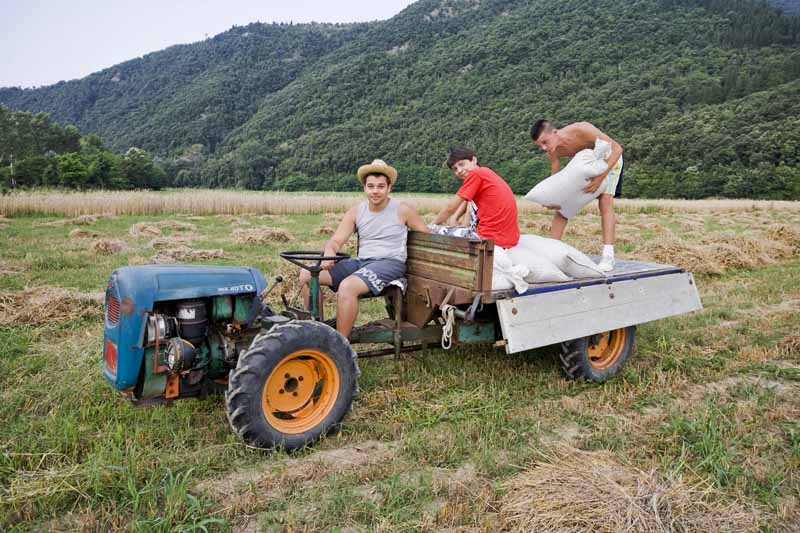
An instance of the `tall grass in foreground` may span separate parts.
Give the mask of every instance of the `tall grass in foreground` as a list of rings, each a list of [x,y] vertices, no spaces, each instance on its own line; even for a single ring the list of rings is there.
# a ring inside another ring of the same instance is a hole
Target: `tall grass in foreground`
[[[104,191],[82,192],[50,191],[29,191],[17,192],[0,197],[0,215],[21,216],[38,214],[61,216],[75,216],[91,214],[135,215],[152,216],[166,214],[314,214],[345,211],[363,196],[359,193],[307,192],[273,192],[189,189],[160,192],[144,191]],[[651,213],[726,212],[775,210],[800,212],[800,202],[753,200],[667,200],[621,199],[616,202],[617,211],[623,213]],[[442,208],[451,196],[444,194],[418,194],[400,193],[393,196],[413,204],[421,213],[435,212]],[[543,207],[519,198],[518,205],[521,213],[539,213],[547,211]],[[586,213],[597,213],[597,205],[593,203],[585,208]]]

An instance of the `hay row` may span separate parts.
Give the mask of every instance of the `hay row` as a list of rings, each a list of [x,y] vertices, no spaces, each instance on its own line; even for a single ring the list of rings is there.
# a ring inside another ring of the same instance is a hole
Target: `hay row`
[[[630,255],[636,259],[679,266],[697,274],[705,274],[720,275],[731,269],[743,268],[748,269],[773,264],[779,259],[790,257],[795,252],[793,248],[783,242],[769,239],[758,239],[731,233],[707,234],[699,243],[689,243],[673,235],[648,241],[638,247]]]
[[[678,476],[664,476],[655,471],[646,472],[631,466],[623,465],[607,452],[586,452],[567,447],[554,450],[527,470],[505,483],[506,494],[502,503],[502,516],[507,530],[519,532],[541,531],[556,532],[606,532],[741,531],[756,531],[758,527],[758,516],[734,503],[726,504],[720,494],[708,486],[688,483]]]
[[[165,192],[135,191],[104,191],[82,192],[54,191],[21,191],[0,197],[0,215],[23,215],[40,214],[75,217],[100,213],[118,215],[153,215],[191,213],[195,215],[224,214],[303,214],[343,212],[364,197],[358,193],[306,192],[298,193],[203,190],[188,190]],[[800,203],[785,201],[735,200],[653,200],[621,199],[616,202],[616,210],[621,213],[660,212],[668,213],[766,211],[800,213]],[[451,196],[446,194],[434,195],[399,193],[394,196],[415,205],[420,212],[429,213],[437,211],[443,207]],[[545,209],[535,204],[519,199],[518,206],[522,213],[546,213]],[[597,214],[597,206],[591,203],[583,212]]]
[[[152,263],[171,263],[190,260],[200,260],[220,258],[224,257],[224,250],[220,249],[193,249],[186,246],[176,246],[178,247],[160,250],[152,259]]]
[[[35,226],[50,227],[61,227],[69,225],[91,225],[97,222],[98,218],[101,218],[101,215],[91,214],[83,214],[75,218],[63,220],[59,220],[43,223],[35,224]]]
[[[249,229],[237,229],[232,232],[233,241],[239,244],[265,244],[277,242],[279,243],[293,241],[293,236],[288,232],[281,228],[260,227]]]
[[[39,326],[47,324],[69,322],[101,314],[104,297],[103,293],[83,293],[63,288],[49,287],[26,288],[22,291],[0,291],[0,326]]]

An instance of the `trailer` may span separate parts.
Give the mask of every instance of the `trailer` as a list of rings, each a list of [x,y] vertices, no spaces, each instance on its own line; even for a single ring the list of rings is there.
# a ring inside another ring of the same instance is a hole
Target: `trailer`
[[[607,277],[563,282],[530,284],[528,290],[519,294],[513,289],[498,291],[491,290],[494,246],[492,240],[473,240],[439,235],[409,232],[407,284],[404,293],[401,287],[389,288],[386,295],[389,318],[355,328],[351,338],[352,344],[381,342],[391,344],[393,348],[358,351],[359,357],[406,353],[440,344],[446,349],[461,344],[491,344],[501,347],[509,354],[550,345],[560,345],[563,368],[570,378],[602,382],[616,374],[632,353],[636,326],[643,323],[703,309],[693,275],[680,267],[630,260],[618,260],[616,267]]]

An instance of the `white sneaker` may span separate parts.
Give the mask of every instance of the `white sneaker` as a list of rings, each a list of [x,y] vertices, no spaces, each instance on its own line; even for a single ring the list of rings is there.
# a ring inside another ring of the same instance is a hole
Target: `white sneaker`
[[[598,265],[598,269],[603,272],[608,272],[613,270],[615,266],[615,262],[614,258],[603,257]]]

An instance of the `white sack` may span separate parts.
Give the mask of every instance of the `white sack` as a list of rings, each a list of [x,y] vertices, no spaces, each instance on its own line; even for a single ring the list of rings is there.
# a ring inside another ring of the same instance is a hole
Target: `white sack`
[[[548,260],[561,270],[565,274],[571,278],[577,279],[606,277],[605,273],[599,270],[596,264],[585,254],[573,247],[561,241],[536,235],[521,235],[519,242],[515,248],[523,248],[538,256]]]
[[[504,290],[514,287],[517,293],[523,293],[528,289],[528,285],[524,278],[529,274],[528,268],[523,265],[514,265],[506,250],[495,245],[494,252],[493,269],[492,290]]]
[[[532,283],[556,282],[569,281],[571,278],[567,275],[547,257],[528,248],[518,245],[506,251],[509,257],[515,265],[524,265],[529,269],[529,273],[524,278],[525,282]]]
[[[598,197],[604,191],[603,184],[593,193],[584,193],[583,188],[587,186],[587,181],[605,172],[609,168],[606,159],[611,155],[611,144],[598,138],[595,143],[595,149],[585,149],[578,152],[567,165],[564,169],[540,182],[525,195],[525,199],[538,203],[544,206],[560,206],[559,212],[567,219],[572,218],[587,204]]]

